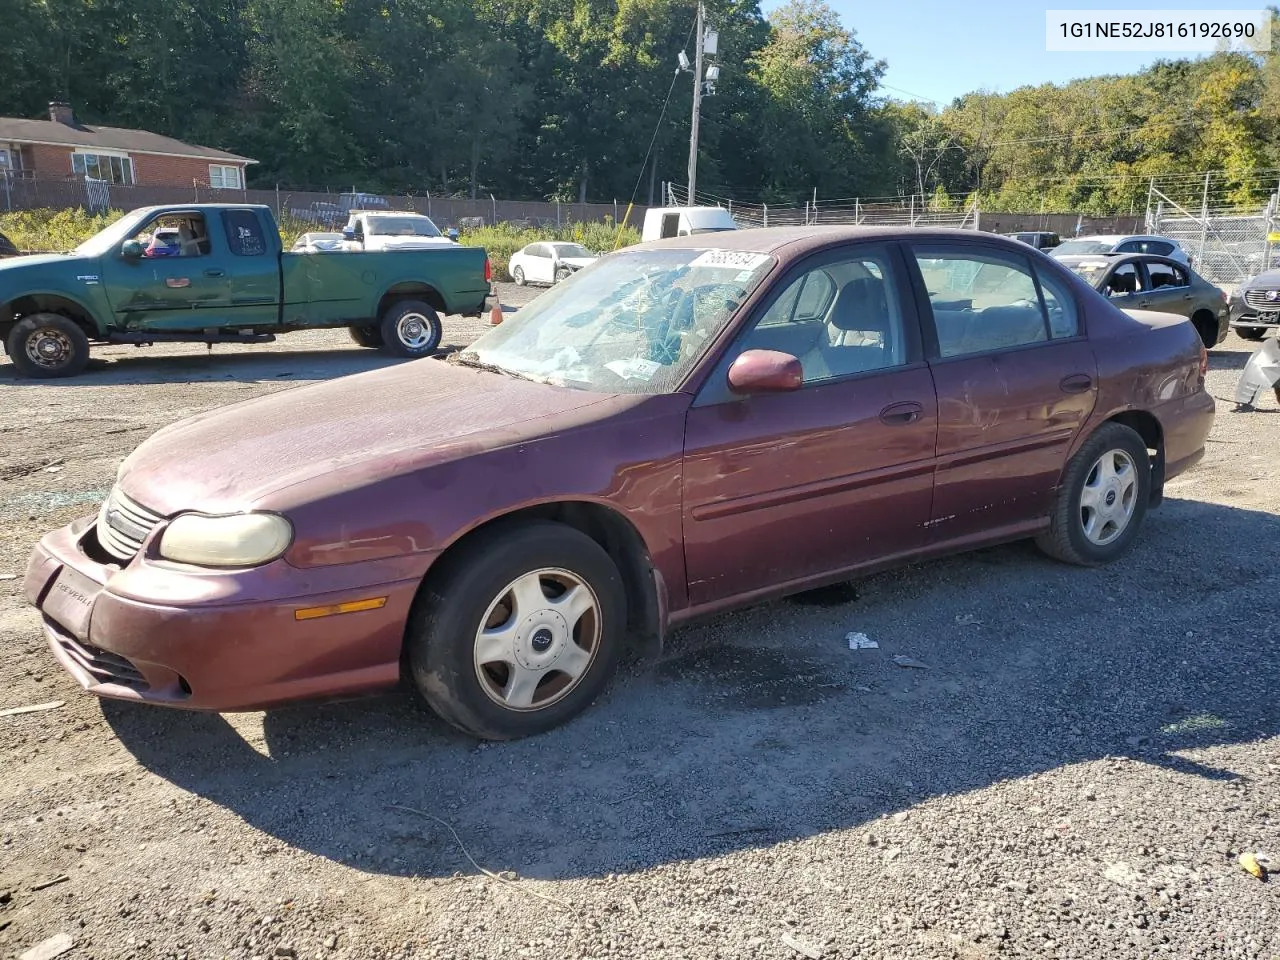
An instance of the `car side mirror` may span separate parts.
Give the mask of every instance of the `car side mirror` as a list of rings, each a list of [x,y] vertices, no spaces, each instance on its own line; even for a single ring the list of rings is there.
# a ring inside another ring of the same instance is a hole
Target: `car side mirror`
[[[744,351],[733,363],[728,370],[728,383],[733,392],[742,395],[789,392],[797,390],[803,385],[803,370],[799,359],[793,355],[778,351],[759,349]]]
[[[124,241],[121,247],[121,256],[126,259],[138,259],[143,257],[145,253],[145,249],[142,243],[137,240],[132,239]]]

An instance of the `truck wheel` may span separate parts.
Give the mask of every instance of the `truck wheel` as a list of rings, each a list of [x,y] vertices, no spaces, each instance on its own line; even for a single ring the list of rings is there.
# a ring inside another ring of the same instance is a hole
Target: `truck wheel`
[[[378,348],[383,346],[383,337],[380,329],[366,326],[353,325],[348,328],[351,339],[359,346],[367,348]]]
[[[73,376],[83,371],[89,360],[89,341],[83,330],[68,317],[54,313],[38,313],[23,317],[11,330],[6,342],[6,349],[15,368],[21,376],[33,378],[56,378]]]
[[[383,349],[395,356],[408,357],[424,357],[434,352],[442,339],[442,324],[436,311],[426,302],[415,300],[402,300],[389,305],[380,322],[380,331]]]

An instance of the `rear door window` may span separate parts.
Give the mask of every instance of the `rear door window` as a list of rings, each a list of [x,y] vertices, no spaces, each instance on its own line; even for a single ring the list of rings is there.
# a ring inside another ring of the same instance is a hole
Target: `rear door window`
[[[1150,289],[1155,290],[1164,287],[1184,287],[1189,285],[1189,279],[1185,271],[1172,265],[1155,262],[1151,262],[1146,265],[1150,283]]]
[[[234,256],[249,257],[262,256],[268,253],[264,232],[259,218],[252,210],[226,210],[221,213],[230,251]]]
[[[1015,348],[1051,340],[1049,316],[1029,258],[1010,252],[971,245],[915,244],[912,249],[931,305],[940,357],[947,358]],[[1060,318],[1054,336],[1071,336],[1075,331],[1074,308],[1062,289],[1054,296]],[[1070,311],[1070,321],[1061,318],[1065,311]]]

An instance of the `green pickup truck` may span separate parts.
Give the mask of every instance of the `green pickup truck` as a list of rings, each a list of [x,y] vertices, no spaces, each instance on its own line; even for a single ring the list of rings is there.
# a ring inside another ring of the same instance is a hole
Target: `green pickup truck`
[[[429,355],[441,342],[441,314],[481,315],[492,290],[490,265],[484,250],[453,245],[438,249],[367,252],[284,252],[271,208],[253,205],[198,204],[133,210],[67,255],[22,256],[0,262],[0,337],[19,375],[45,378],[73,376],[86,367],[91,342],[149,344],[158,342],[259,343],[274,340],[276,334],[305,329],[347,327],[356,343],[408,358]]]

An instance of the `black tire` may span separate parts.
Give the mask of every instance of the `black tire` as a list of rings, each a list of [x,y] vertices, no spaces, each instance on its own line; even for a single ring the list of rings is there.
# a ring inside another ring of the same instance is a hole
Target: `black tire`
[[[1151,496],[1151,469],[1146,444],[1134,430],[1121,424],[1107,423],[1098,429],[1080,448],[1067,464],[1052,512],[1050,528],[1037,537],[1036,543],[1043,552],[1059,560],[1077,565],[1094,566],[1114,561],[1130,549],[1145,516]],[[1108,491],[1105,483],[1099,484],[1093,471],[1107,453],[1119,453],[1128,457],[1134,470],[1132,510],[1118,535],[1103,544],[1086,537],[1082,499],[1086,484],[1091,480],[1114,498],[1111,503],[1124,503],[1125,497],[1114,488]]]
[[[521,267],[517,266],[512,270],[512,278],[514,283],[518,286],[524,286],[526,282],[525,275]]]
[[[7,337],[6,348],[10,358],[19,375],[30,378],[48,379],[74,376],[83,371],[89,360],[90,352],[88,337],[79,325],[66,316],[54,313],[39,313],[26,316],[16,323]]]
[[[418,300],[400,300],[391,304],[380,319],[379,330],[383,349],[394,356],[415,358],[428,356],[436,351],[442,338],[442,324],[439,316],[429,304]]]
[[[626,630],[627,610],[625,590],[617,567],[602,547],[582,533],[563,524],[543,521],[501,526],[479,534],[424,585],[411,614],[405,641],[410,673],[419,692],[436,713],[459,729],[483,739],[504,740],[538,734],[564,723],[588,707],[604,689],[616,669]],[[477,664],[476,640],[485,616],[506,616],[522,625],[533,613],[520,616],[508,588],[533,571],[555,571],[588,586],[596,607],[567,626],[572,633],[558,637],[541,627],[527,636],[517,633],[515,643],[527,658],[551,656],[551,662],[565,662],[561,655],[571,647],[585,657],[580,639],[595,639],[590,658],[575,683],[569,674],[548,668],[534,688],[534,697],[544,690],[543,703],[517,710],[494,699],[505,694],[514,680],[514,668],[494,660],[483,666]]]
[[[1218,341],[1217,337],[1219,330],[1218,319],[1207,311],[1201,311],[1191,317],[1191,321],[1198,333],[1206,349],[1211,349],[1217,345]]]
[[[1255,327],[1237,326],[1234,329],[1238,336],[1245,340],[1252,341],[1259,341],[1263,340],[1268,329],[1264,327]]]
[[[359,346],[367,348],[380,348],[383,344],[382,332],[379,328],[366,326],[353,325],[348,328],[351,339]]]
[[[571,275],[572,271],[567,268],[562,267],[557,270],[555,274],[555,282],[559,283],[567,279]]]

